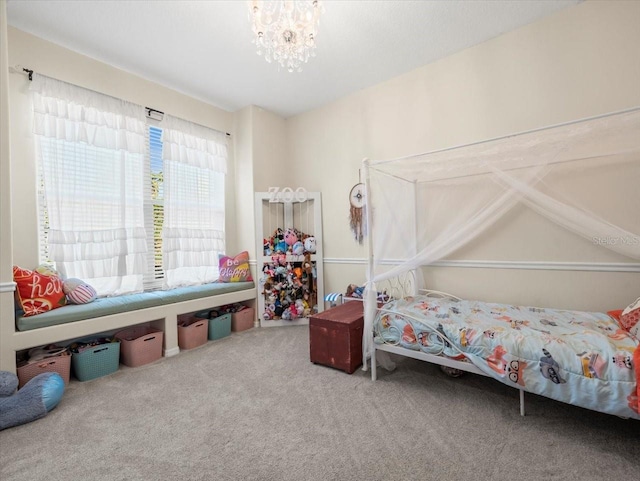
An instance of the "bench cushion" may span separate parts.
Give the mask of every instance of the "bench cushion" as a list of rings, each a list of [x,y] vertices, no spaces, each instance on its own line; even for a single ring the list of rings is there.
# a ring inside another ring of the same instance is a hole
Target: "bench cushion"
[[[37,315],[28,317],[17,317],[16,322],[17,330],[22,331],[35,329],[82,320],[175,303],[222,294],[256,288],[253,282],[237,282],[235,283],[213,283],[194,286],[182,287],[165,291],[153,291],[116,297],[100,298],[91,303],[78,305],[69,305]]]

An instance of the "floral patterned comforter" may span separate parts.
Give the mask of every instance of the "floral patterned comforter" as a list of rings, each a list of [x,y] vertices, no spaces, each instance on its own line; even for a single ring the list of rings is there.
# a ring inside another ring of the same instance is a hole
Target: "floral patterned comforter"
[[[640,350],[639,341],[620,328],[617,322],[606,314],[508,305],[473,301],[456,302],[439,299],[417,297],[391,301],[383,307],[395,313],[379,312],[374,325],[376,341],[397,344],[407,348],[469,361],[485,373],[506,384],[554,399],[593,410],[630,418],[640,419],[638,408],[638,387]]]

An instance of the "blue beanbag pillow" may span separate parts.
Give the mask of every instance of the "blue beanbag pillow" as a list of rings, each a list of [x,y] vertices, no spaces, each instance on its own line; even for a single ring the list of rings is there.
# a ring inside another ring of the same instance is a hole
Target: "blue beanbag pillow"
[[[12,427],[39,419],[43,417],[59,404],[65,389],[64,381],[58,373],[43,373],[36,376],[26,383],[23,388],[16,392],[19,378],[10,372],[0,371],[0,430]]]

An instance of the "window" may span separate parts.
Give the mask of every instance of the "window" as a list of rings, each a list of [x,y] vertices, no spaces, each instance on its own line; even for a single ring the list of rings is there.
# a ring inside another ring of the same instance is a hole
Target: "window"
[[[116,295],[161,287],[167,288],[214,281],[218,275],[218,255],[224,252],[224,192],[227,152],[225,135],[166,115],[161,127],[147,125],[143,107],[38,75],[32,82],[35,136],[39,163],[40,236],[42,260],[53,261],[63,276],[80,278],[94,286],[100,295]]]
[[[148,164],[149,170],[147,178],[149,186],[148,195],[145,202],[145,225],[148,232],[152,232],[153,236],[148,236],[148,269],[144,281],[144,286],[147,290],[161,287],[164,276],[162,258],[162,232],[164,216],[164,194],[162,148],[162,130],[155,126],[148,126]]]
[[[144,223],[144,212],[145,112],[139,106],[36,74],[30,88],[33,94],[33,127],[40,174],[41,230],[42,252],[65,277],[85,279],[102,295],[115,295],[142,290],[142,279],[146,266],[146,243]]]
[[[163,121],[163,188],[164,216],[162,234],[162,249],[164,272],[164,287],[210,282],[218,278],[218,257],[225,252],[225,179],[227,164],[227,140],[225,134],[166,115]]]

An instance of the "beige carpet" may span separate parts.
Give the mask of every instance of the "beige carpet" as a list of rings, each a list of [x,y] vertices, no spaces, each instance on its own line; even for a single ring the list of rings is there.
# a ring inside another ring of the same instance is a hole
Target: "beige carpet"
[[[352,375],[309,363],[307,326],[249,330],[147,366],[121,369],[113,375],[85,383],[72,381],[60,405],[43,420],[0,432],[0,480],[477,480],[632,480],[640,475],[640,422],[600,414],[527,394],[527,417],[519,417],[518,392],[488,378],[472,375],[456,379],[446,377],[435,365],[405,359],[394,373],[383,372],[375,384],[360,370]]]

